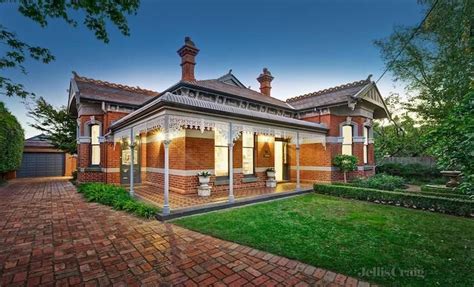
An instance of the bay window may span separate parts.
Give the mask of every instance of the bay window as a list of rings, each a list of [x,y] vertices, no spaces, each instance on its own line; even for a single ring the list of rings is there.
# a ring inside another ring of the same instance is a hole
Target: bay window
[[[100,127],[98,124],[94,124],[90,126],[91,142],[91,146],[90,159],[91,165],[99,165],[100,163],[100,145],[99,141],[100,131]]]
[[[345,155],[352,155],[352,149],[353,137],[352,139],[353,133],[353,126],[349,125],[344,125],[342,128],[343,143],[342,144],[342,154]]]
[[[254,134],[252,133],[243,132],[242,135],[242,171],[244,175],[253,175],[254,173],[254,147],[255,141]]]
[[[215,161],[215,176],[218,177],[222,177],[226,176],[226,178],[229,174],[229,160],[228,147],[228,143],[225,137],[223,137],[220,133],[216,131],[214,134],[215,153],[214,157]]]

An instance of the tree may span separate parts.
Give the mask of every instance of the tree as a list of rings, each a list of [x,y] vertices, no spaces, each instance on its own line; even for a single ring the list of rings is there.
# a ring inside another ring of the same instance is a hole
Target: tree
[[[349,155],[342,155],[342,154],[336,156],[333,161],[334,166],[338,167],[343,173],[344,175],[344,182],[347,183],[347,173],[353,171],[357,170],[357,159],[355,156]]]
[[[4,103],[0,102],[0,175],[7,172],[16,170],[20,167],[23,150],[24,142],[24,132],[21,126],[15,117],[8,110],[5,106]]]
[[[29,125],[43,132],[53,145],[56,148],[69,153],[74,154],[77,152],[76,138],[77,124],[76,120],[71,117],[68,113],[67,108],[63,106],[57,109],[45,101],[42,97],[36,100],[34,106],[28,106],[28,116],[35,120]]]
[[[100,0],[98,1],[57,1],[53,0],[33,1],[22,0],[18,2],[18,11],[24,16],[34,21],[42,27],[48,26],[48,20],[56,18],[63,19],[66,23],[75,27],[79,22],[70,14],[79,15],[84,14],[83,23],[87,28],[95,33],[96,38],[108,44],[109,39],[106,27],[107,21],[111,21],[119,30],[124,35],[129,36],[129,29],[126,17],[125,15],[135,14],[139,6],[139,0],[115,1]],[[22,73],[26,74],[26,70],[23,64],[28,57],[42,62],[46,64],[54,60],[54,57],[48,49],[28,44],[19,39],[16,34],[4,26],[0,24],[0,43],[4,45],[6,52],[0,56],[0,70],[9,69],[19,69]],[[11,79],[0,75],[0,93],[10,97],[15,95],[24,98],[31,96],[35,95],[25,90],[23,85],[15,82]],[[11,4],[8,0],[2,4],[8,3]]]
[[[459,168],[464,174],[464,187],[471,184],[472,177],[472,161],[459,160],[461,154],[467,155],[472,153],[472,142],[473,138],[466,133],[472,130],[472,122],[462,116],[471,108],[472,100],[466,99],[471,97],[474,90],[472,85],[473,39],[473,32],[472,15],[474,15],[474,3],[469,0],[450,1],[446,0],[424,0],[419,2],[426,7],[427,11],[431,11],[420,27],[399,27],[386,39],[380,40],[375,43],[380,49],[382,57],[396,80],[400,80],[407,84],[407,91],[410,97],[406,104],[408,111],[414,111],[424,126],[427,133],[425,137],[429,150],[440,159],[438,163],[442,169]],[[451,139],[461,140],[464,144],[455,144]],[[466,120],[459,121],[459,116]]]
[[[427,132],[427,127],[421,122],[415,119],[416,116],[406,110],[398,95],[390,95],[385,101],[389,110],[392,111],[403,111],[396,114],[392,114],[392,121],[388,123],[382,122],[374,122],[375,157],[377,162],[385,157],[398,156],[414,157],[428,155],[428,145],[424,137]]]

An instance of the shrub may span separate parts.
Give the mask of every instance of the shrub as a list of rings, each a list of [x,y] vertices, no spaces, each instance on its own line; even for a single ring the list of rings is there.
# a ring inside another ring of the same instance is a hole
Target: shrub
[[[470,200],[455,199],[423,195],[411,194],[402,192],[386,191],[381,190],[349,186],[321,185],[316,184],[314,187],[315,192],[323,194],[373,202],[382,204],[386,204],[433,211],[461,216],[474,216],[474,201]]]
[[[24,139],[24,132],[21,126],[15,117],[8,110],[4,105],[4,103],[0,102],[0,174],[15,170],[19,168],[21,164],[21,160],[23,151]]]
[[[384,174],[377,174],[368,178],[358,178],[352,181],[351,185],[359,187],[371,188],[391,191],[399,188],[403,188],[405,184],[405,180],[401,177]]]
[[[439,170],[434,167],[429,167],[419,164],[412,164],[390,163],[384,163],[377,166],[376,169],[376,173],[384,173],[390,175],[399,176],[404,178],[410,181],[429,182],[435,181],[436,182],[443,182],[444,180],[441,175]]]
[[[461,193],[454,191],[456,190],[449,188],[432,186],[424,185],[420,187],[421,191],[426,192],[444,193],[456,194],[460,194]]]
[[[123,210],[134,214],[141,217],[150,218],[154,216],[159,210],[159,208],[138,201],[130,196],[128,192],[123,187],[100,183],[85,183],[78,186],[78,192],[82,193],[88,201],[95,202],[110,206],[117,210]]]
[[[349,172],[353,171],[357,169],[357,159],[355,156],[349,155],[344,155],[340,154],[342,155],[336,155],[333,161],[334,166],[338,167],[341,172],[343,172],[344,176],[344,181],[346,184],[347,180],[347,172]]]

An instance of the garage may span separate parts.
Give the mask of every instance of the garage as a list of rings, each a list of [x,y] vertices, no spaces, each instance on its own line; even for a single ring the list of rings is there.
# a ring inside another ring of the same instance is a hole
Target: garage
[[[35,177],[58,176],[64,176],[65,153],[23,153],[22,163],[20,168],[17,172],[17,177]]]
[[[16,178],[35,177],[70,176],[73,170],[75,170],[76,158],[59,150],[55,149],[45,136],[41,134],[25,140],[24,149],[21,166],[16,172]]]

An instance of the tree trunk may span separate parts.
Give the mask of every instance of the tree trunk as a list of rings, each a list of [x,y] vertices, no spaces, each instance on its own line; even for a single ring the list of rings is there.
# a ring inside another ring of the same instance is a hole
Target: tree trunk
[[[347,183],[346,172],[342,173],[344,174],[344,183]]]

